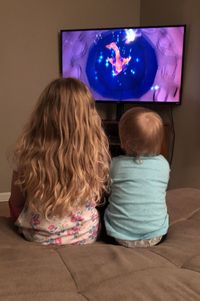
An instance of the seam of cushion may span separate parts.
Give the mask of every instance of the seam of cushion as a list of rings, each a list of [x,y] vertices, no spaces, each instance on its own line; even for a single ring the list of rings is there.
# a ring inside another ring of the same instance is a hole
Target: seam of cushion
[[[200,272],[195,270],[193,270],[186,268],[180,268],[183,270],[187,270],[191,272],[198,273],[196,274],[200,275]]]
[[[178,268],[182,267],[178,265],[173,262],[166,257],[160,254],[155,251],[151,250],[149,250],[150,252],[155,254],[160,257],[164,259],[173,265],[177,268]]]
[[[65,267],[70,274],[73,280],[77,290],[77,293],[87,300],[88,301],[90,300],[84,295],[80,292],[80,289],[77,282],[76,281],[76,280],[73,274],[69,268],[66,263],[63,259],[62,255],[58,252],[58,249],[55,249],[56,254],[57,253]]]
[[[49,294],[49,292],[51,293],[55,293],[59,292],[57,293],[70,294],[75,294],[79,295],[81,293],[75,292],[66,291],[54,290],[52,291],[48,289],[49,290],[43,290],[45,291],[41,290],[40,292],[40,290],[36,292],[27,292],[15,293],[17,292],[13,293],[9,293],[3,294],[0,293],[0,297],[4,297],[13,296],[17,297],[22,296],[31,296],[39,294]],[[85,297],[84,295],[83,297]],[[1,298],[0,300],[2,300]]]
[[[136,270],[123,273],[113,276],[109,277],[105,279],[101,279],[103,280],[101,281],[96,284],[95,283],[95,288],[98,287],[104,283],[110,280],[116,279],[118,278],[128,276],[126,275],[136,274],[140,272],[144,272],[144,271],[160,269],[165,268],[163,269],[168,268],[170,267],[162,266],[154,266],[156,267],[152,267],[140,269]],[[86,292],[89,290],[91,289],[89,288],[94,288],[94,284],[92,284],[85,287],[83,291]],[[174,269],[177,269],[177,267],[174,267]],[[170,269],[172,268],[171,266]]]
[[[188,264],[187,263],[191,262],[192,259],[198,257],[200,257],[199,253],[196,254],[192,256],[183,263],[181,267],[181,268],[185,269],[183,268],[188,269],[190,269],[183,266]],[[200,273],[200,272],[199,271],[199,273]]]
[[[157,251],[149,250],[151,252],[161,257],[162,258],[163,258],[169,262],[173,265],[178,268],[182,268],[184,264],[185,264],[191,260],[193,258],[199,256],[199,253],[196,254],[192,256],[188,259],[182,264],[180,265],[173,262],[171,260],[164,256],[159,253],[155,252]]]
[[[180,222],[183,221],[191,219],[193,215],[197,213],[199,210],[200,212],[200,208],[196,209],[186,217],[185,218],[181,218],[175,221],[170,223],[169,227],[170,227],[175,224]]]

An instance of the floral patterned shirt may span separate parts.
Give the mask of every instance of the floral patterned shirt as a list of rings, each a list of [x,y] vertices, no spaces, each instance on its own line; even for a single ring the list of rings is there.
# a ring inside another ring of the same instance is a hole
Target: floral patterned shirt
[[[81,208],[81,210],[77,210],[70,214],[69,214],[62,218],[57,217],[53,217],[48,220],[43,217],[39,214],[33,213],[28,208],[24,208],[18,218],[15,224],[18,226],[20,231],[24,236],[27,240],[37,242],[46,245],[53,244],[57,245],[74,244],[87,244],[91,243],[95,241],[99,232],[100,220],[99,215],[97,210],[93,204],[87,203],[84,208]]]

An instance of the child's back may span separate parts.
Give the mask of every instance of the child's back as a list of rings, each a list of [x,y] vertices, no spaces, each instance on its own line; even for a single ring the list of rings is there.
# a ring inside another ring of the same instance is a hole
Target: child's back
[[[64,217],[60,217],[54,216],[49,219],[45,218],[39,213],[35,213],[29,208],[23,208],[23,209],[16,222],[15,225],[19,227],[19,230],[24,236],[27,240],[33,241],[41,243],[45,245],[52,244],[86,244],[91,243],[95,241],[98,235],[100,226],[99,223],[100,222],[99,217],[95,204],[89,202],[79,210],[74,209],[72,213],[68,214],[66,213]]]
[[[110,176],[112,181],[111,188],[111,193],[109,197],[109,204],[105,213],[105,224],[108,235],[112,236],[121,244],[128,246],[147,246],[158,243],[167,232],[168,228],[168,216],[165,197],[169,178],[169,165],[167,161],[159,152],[162,140],[162,122],[156,114],[157,122],[156,127],[148,123],[148,130],[154,133],[148,137],[147,133],[142,133],[133,123],[138,121],[132,121],[138,118],[138,115],[145,113],[153,114],[146,109],[136,108],[127,112],[122,118],[120,122],[120,137],[122,145],[126,152],[126,155],[117,157],[112,160]],[[143,120],[142,126],[144,127],[147,120]],[[158,140],[154,136],[158,134]],[[150,143],[150,136],[152,139],[152,143]],[[141,131],[145,132],[145,128]],[[152,124],[155,121],[151,120]]]
[[[69,78],[61,78],[51,82],[44,90],[25,128],[17,142],[14,154],[14,160],[16,167],[13,177],[11,195],[9,202],[11,214],[20,230],[27,239],[45,244],[64,244],[87,243],[93,242],[97,237],[99,226],[99,216],[95,207],[100,200],[102,193],[106,188],[109,164],[108,142],[101,125],[101,121],[96,109],[91,93],[85,85],[77,79]]]
[[[167,161],[160,155],[158,156],[141,157],[140,160],[129,156],[121,156],[113,159],[111,168],[112,190],[109,200],[109,205],[106,211],[105,218],[106,228],[109,235],[118,239],[129,240],[135,240],[148,239],[154,237],[160,236],[166,233],[168,228],[168,215],[165,201],[166,187],[168,181],[169,167]]]

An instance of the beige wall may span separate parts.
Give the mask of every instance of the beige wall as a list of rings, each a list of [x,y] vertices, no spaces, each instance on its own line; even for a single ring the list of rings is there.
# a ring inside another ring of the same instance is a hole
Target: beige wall
[[[11,169],[5,155],[13,145],[37,98],[44,86],[52,79],[58,76],[59,72],[58,33],[60,29],[65,28],[104,27],[134,25],[160,25],[186,23],[187,27],[183,98],[182,105],[173,109],[176,136],[174,154],[172,167],[170,187],[181,187],[185,186],[200,187],[200,137],[199,133],[200,123],[199,119],[200,109],[200,61],[199,57],[200,51],[200,20],[199,16],[200,6],[200,0],[170,0],[166,1],[156,0],[124,0],[122,9],[122,2],[118,0],[104,0],[100,1],[88,0],[0,0],[0,31],[1,35],[0,60],[1,71],[0,76],[1,87],[0,92],[0,137],[1,141],[0,154],[0,192],[10,191],[10,183]]]
[[[170,0],[166,1],[154,0],[141,0],[141,5],[140,9],[142,25],[153,25],[182,24],[186,24],[187,28],[185,62],[184,71],[183,94],[182,105],[173,109],[173,113],[175,128],[175,144],[171,175],[170,188],[181,187],[195,187],[200,188],[200,0]]]
[[[0,76],[0,139],[1,143],[0,150],[0,192],[10,191],[10,184],[11,168],[6,158],[6,154],[14,143],[35,102],[41,91],[48,82],[59,75],[58,33],[60,29],[69,28],[115,27],[119,26],[134,25],[139,25],[140,7],[140,0],[125,0],[121,1],[115,0],[101,0],[101,1],[89,0],[0,0],[0,35],[1,39],[0,54],[0,65],[1,69]]]

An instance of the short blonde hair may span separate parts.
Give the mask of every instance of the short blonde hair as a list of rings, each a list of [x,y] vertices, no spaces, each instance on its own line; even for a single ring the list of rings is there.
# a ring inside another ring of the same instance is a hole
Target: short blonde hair
[[[70,213],[73,209],[83,207],[88,201],[98,203],[101,199],[101,195],[106,189],[109,176],[109,168],[110,160],[108,140],[102,127],[101,119],[95,107],[95,103],[92,95],[86,85],[77,79],[71,78],[59,78],[54,80],[45,88],[40,97],[33,112],[17,142],[14,153],[14,162],[16,163],[19,174],[18,184],[23,188],[27,195],[27,206],[31,208],[34,212],[40,213],[47,217],[55,215],[60,216]]]
[[[163,138],[164,133],[164,129],[163,122],[161,118],[157,113],[146,108],[140,107],[134,107],[124,113],[120,120],[119,125],[119,134],[122,148],[125,150],[126,154],[135,156],[150,155],[156,155],[160,154]]]

